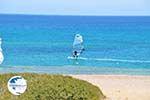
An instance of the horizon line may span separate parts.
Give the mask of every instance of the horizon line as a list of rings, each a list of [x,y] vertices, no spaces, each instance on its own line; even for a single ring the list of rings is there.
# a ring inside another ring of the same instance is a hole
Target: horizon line
[[[92,17],[98,17],[103,16],[101,17],[106,16],[110,17],[108,16],[112,17],[114,16],[118,16],[122,17],[120,16],[124,17],[122,16],[127,17],[139,17],[137,16],[142,17],[142,16],[145,17],[149,17],[150,15],[81,15],[73,14],[75,15],[63,14],[31,14],[17,13],[0,13],[0,15],[27,15],[31,16],[29,15],[34,16],[88,16],[86,17],[90,16],[88,17],[92,16],[90,17],[94,16]]]

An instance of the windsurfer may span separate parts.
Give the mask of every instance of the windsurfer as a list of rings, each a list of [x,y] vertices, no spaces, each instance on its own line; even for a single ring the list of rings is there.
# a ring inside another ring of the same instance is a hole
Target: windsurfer
[[[78,57],[77,53],[79,52],[75,51],[73,53],[73,57],[77,57],[76,58]]]

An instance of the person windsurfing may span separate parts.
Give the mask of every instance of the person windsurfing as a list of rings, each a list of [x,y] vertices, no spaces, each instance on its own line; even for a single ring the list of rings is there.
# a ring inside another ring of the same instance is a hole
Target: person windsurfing
[[[78,57],[77,53],[79,52],[75,51],[73,53],[73,57],[76,58]]]
[[[76,34],[74,39],[73,46],[73,56],[74,58],[78,58],[83,51],[85,50],[83,44],[83,38],[80,34]]]

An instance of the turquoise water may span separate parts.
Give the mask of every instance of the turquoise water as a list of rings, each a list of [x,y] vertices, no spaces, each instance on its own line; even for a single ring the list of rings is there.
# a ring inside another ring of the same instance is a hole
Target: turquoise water
[[[3,63],[0,67],[0,72],[38,72],[47,73],[82,74],[123,74],[150,75],[150,17],[140,17],[136,16],[132,17],[126,16],[109,16],[111,17],[105,16],[98,17],[94,16],[44,16],[22,15],[0,15],[0,36],[3,40],[3,51],[5,59]],[[67,58],[72,56],[72,45],[74,36],[77,32],[83,35],[84,41],[85,51],[80,57],[77,61],[72,59]]]

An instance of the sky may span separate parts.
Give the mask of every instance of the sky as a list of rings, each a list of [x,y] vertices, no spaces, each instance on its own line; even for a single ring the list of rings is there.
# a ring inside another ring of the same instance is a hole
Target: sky
[[[0,0],[0,13],[15,14],[27,14],[54,15],[99,15],[111,15],[113,16],[118,15],[123,16],[121,15],[134,16],[150,16],[150,0]]]

